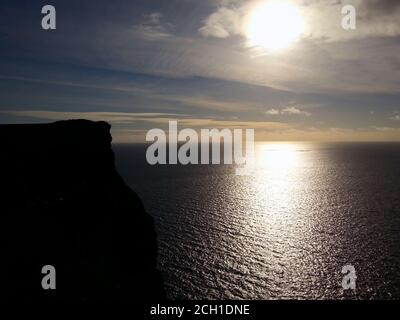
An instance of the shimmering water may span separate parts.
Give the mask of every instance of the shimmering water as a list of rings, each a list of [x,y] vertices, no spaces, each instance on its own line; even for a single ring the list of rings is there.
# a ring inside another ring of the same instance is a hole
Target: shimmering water
[[[257,172],[253,177],[235,175],[234,166],[216,165],[168,166],[152,166],[145,164],[145,146],[133,145],[114,145],[118,169],[128,184],[140,195],[149,213],[155,218],[159,241],[159,266],[164,274],[169,298],[212,299],[259,299],[298,298],[302,299],[381,298],[400,298],[400,144],[393,143],[293,144],[257,144]],[[342,266],[352,264],[357,272],[356,291],[342,290]]]

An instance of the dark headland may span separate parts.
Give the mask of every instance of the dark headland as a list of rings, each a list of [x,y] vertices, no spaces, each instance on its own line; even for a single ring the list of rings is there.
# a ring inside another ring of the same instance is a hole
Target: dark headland
[[[140,199],[124,182],[116,171],[111,143],[110,125],[104,122],[94,122],[83,120],[72,120],[45,124],[19,125],[0,125],[0,252],[2,257],[0,265],[0,297],[65,298],[89,299],[96,298],[118,298],[155,299],[164,298],[163,280],[156,268],[157,252],[156,235],[152,218],[145,211]],[[56,290],[43,290],[42,285],[42,268],[47,264],[56,268]]]

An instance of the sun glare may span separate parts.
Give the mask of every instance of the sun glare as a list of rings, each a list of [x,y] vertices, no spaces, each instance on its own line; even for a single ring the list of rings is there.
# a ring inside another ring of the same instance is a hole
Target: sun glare
[[[257,151],[257,168],[263,169],[275,172],[281,174],[281,170],[282,171],[290,170],[296,163],[296,146],[292,144],[288,143],[259,143]]]
[[[263,47],[263,48],[274,51],[286,48],[300,36],[304,30],[304,23],[303,18],[297,6],[288,1],[268,1],[258,6],[250,13],[246,29],[246,33],[251,45]]]

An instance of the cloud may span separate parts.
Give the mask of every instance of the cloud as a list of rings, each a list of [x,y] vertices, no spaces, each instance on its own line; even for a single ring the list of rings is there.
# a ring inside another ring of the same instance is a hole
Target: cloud
[[[208,128],[246,128],[281,129],[288,128],[287,124],[279,122],[251,121],[244,121],[228,119],[201,118],[184,114],[168,113],[151,113],[117,112],[72,112],[37,110],[27,110],[25,111],[0,111],[0,112],[22,117],[29,117],[47,120],[85,119],[96,121],[104,121],[121,124],[130,123],[141,121],[157,124],[165,124],[169,121],[177,121],[181,126]]]
[[[144,142],[146,133],[149,129],[158,128],[168,131],[168,121],[178,121],[178,125],[180,129],[187,128],[192,128],[198,131],[201,128],[233,129],[238,128],[244,129],[249,128],[255,129],[256,141],[400,141],[400,129],[391,127],[382,127],[374,126],[356,129],[335,127],[324,129],[319,129],[314,127],[306,128],[301,128],[282,122],[254,121],[244,121],[229,119],[215,119],[201,118],[180,114],[158,113],[134,113],[112,112],[56,112],[32,110],[30,111],[1,111],[0,113],[7,113],[22,117],[31,117],[47,121],[63,120],[70,119],[81,119],[83,118],[96,121],[103,120],[110,122],[112,126],[113,141],[120,143],[133,142]],[[131,127],[130,124],[135,124],[135,127]]]
[[[270,109],[265,112],[265,114],[276,116],[274,115],[297,115],[309,117],[311,116],[311,113],[306,111],[301,110],[294,106],[288,106],[290,107],[286,107],[280,110],[276,109]]]
[[[163,16],[162,13],[156,12],[155,13],[144,15],[144,21],[140,24],[133,27],[131,31],[133,33],[140,38],[144,40],[150,41],[154,41],[166,39],[173,37],[173,34],[168,31],[166,25],[161,24],[161,20]]]
[[[310,21],[310,28],[307,36],[311,38],[320,39],[324,39],[327,41],[343,41],[355,39],[362,39],[372,37],[394,37],[400,35],[400,26],[398,22],[400,18],[399,3],[389,0],[350,0],[346,1],[341,1],[328,7],[321,2],[309,7],[309,10],[305,10],[305,18]],[[342,20],[341,9],[346,4],[350,4],[354,6],[356,10],[357,26],[356,30],[352,31],[346,31],[341,28],[341,23],[337,23]]]
[[[52,121],[76,119],[86,119],[94,121],[108,121],[112,126],[112,130],[113,140],[117,142],[144,142],[147,130],[155,128],[160,128],[168,131],[168,121],[177,121],[179,128],[191,128],[195,130],[216,128],[219,129],[253,129],[257,132],[263,133],[268,132],[279,132],[290,129],[289,125],[282,122],[260,121],[245,121],[230,119],[203,118],[181,114],[163,113],[135,113],[113,112],[64,112],[29,110],[24,111],[0,111],[0,114],[5,113],[19,117],[25,118],[26,117],[38,119],[45,121]]]
[[[150,14],[144,15],[144,16],[147,21],[148,24],[156,25],[160,24],[160,21],[163,15],[163,14],[159,12],[155,12]]]
[[[239,34],[241,31],[241,17],[238,11],[230,8],[222,7],[208,17],[205,21],[203,26],[198,31],[204,36],[210,36],[218,38],[226,38],[232,35]]]
[[[298,109],[298,108],[291,106],[293,107],[288,107],[284,108],[281,112],[283,114],[291,114],[298,115],[311,116],[311,113],[304,111]]]
[[[79,21],[74,21],[74,26],[82,31],[72,35],[66,32],[49,40],[40,33],[31,36],[27,34],[24,40],[16,39],[18,54],[7,49],[5,55],[23,57],[36,60],[58,62],[97,68],[174,78],[195,77],[226,80],[272,87],[297,92],[356,92],[379,92],[400,91],[398,72],[400,60],[396,55],[400,47],[396,42],[371,41],[333,42],[346,36],[361,37],[361,29],[354,32],[346,32],[340,28],[340,8],[325,1],[308,1],[306,5],[301,6],[303,11],[314,12],[318,19],[312,23],[313,27],[308,37],[276,55],[255,55],[254,49],[245,47],[242,24],[255,1],[216,1],[215,11],[207,16],[199,14],[186,14],[182,6],[178,19],[157,12],[145,15],[138,9],[135,17],[127,21],[115,19],[105,28],[90,29]],[[12,48],[10,41],[5,41],[3,47]],[[202,36],[198,36],[198,24],[203,22],[200,28]],[[185,27],[193,26],[193,30],[179,29]],[[359,27],[370,24],[359,22]],[[332,34],[332,24],[337,33]],[[71,46],[80,50],[70,50]],[[216,41],[210,37],[223,40]]]
[[[381,131],[385,132],[390,131],[394,131],[398,130],[398,129],[391,127],[381,127],[373,126],[370,128],[377,131]]]
[[[396,54],[400,49],[399,43],[392,38],[368,39],[362,28],[370,26],[380,29],[380,23],[387,26],[388,19],[400,27],[399,20],[394,20],[392,10],[386,10],[377,17],[371,14],[372,21],[365,22],[363,12],[373,12],[373,3],[366,9],[359,5],[361,18],[356,32],[346,32],[340,28],[340,18],[340,1],[318,1],[304,0],[299,2],[303,12],[312,13],[310,22],[311,28],[306,38],[276,55],[263,55],[255,56],[254,51],[241,45],[244,39],[242,24],[254,1],[212,0],[215,5],[214,12],[209,12],[209,1],[199,1],[200,10],[191,12],[187,1],[177,1],[176,14],[168,9],[170,4],[158,8],[159,12],[143,15],[143,8],[134,1],[131,6],[118,6],[114,9],[121,11],[117,18],[110,11],[107,27],[95,28],[83,20],[74,19],[70,14],[69,28],[59,29],[57,37],[44,37],[41,32],[24,34],[24,39],[15,37],[11,31],[8,40],[2,42],[5,56],[36,61],[45,61],[132,73],[174,78],[189,78],[220,79],[283,89],[294,92],[319,93],[368,92],[399,92],[400,85],[399,74],[400,59]],[[105,7],[99,5],[97,10],[106,16]],[[350,37],[358,41],[341,41]],[[386,1],[384,7],[393,8]],[[4,65],[0,69],[4,74]]]
[[[276,109],[271,109],[265,112],[265,113],[269,115],[279,115],[280,113],[280,111]]]
[[[212,37],[225,40],[219,46],[225,46],[222,59],[220,56],[222,49],[215,51],[213,61],[218,62],[218,66],[212,63],[205,67],[210,75],[283,89],[299,92],[398,92],[400,87],[399,74],[400,59],[393,53],[398,51],[400,46],[395,36],[400,36],[400,2],[384,1],[382,9],[379,1],[367,0],[348,0],[344,1],[328,0],[294,0],[305,20],[305,31],[298,41],[285,50],[274,55],[261,48],[249,47],[245,30],[246,20],[253,9],[259,2],[258,0],[248,1],[219,1],[215,10],[205,20],[199,31],[206,39]],[[357,29],[348,31],[343,29],[341,25],[342,15],[341,10],[344,4],[354,4],[357,12]],[[191,66],[199,65],[200,58]],[[206,51],[211,52],[215,49],[208,47]],[[199,48],[199,52],[204,52],[205,48]],[[225,67],[221,72],[219,67]],[[380,82],[375,79],[385,79]]]
[[[394,113],[390,118],[390,120],[396,121],[400,121],[400,113],[398,112],[394,112]]]
[[[392,13],[400,9],[400,2],[397,0],[365,0],[361,2],[361,3],[368,12],[381,13]]]
[[[56,121],[60,120],[79,119],[86,119],[94,121],[105,121],[113,123],[134,123],[139,121],[156,122],[163,121],[163,119],[175,119],[188,116],[184,114],[168,113],[146,113],[124,112],[71,112],[57,111],[35,110],[28,110],[24,111],[0,111],[0,113],[5,113],[15,115],[13,116],[36,118],[46,120],[52,120]]]
[[[400,18],[400,1],[394,0],[349,0],[345,1],[319,0],[293,0],[292,2],[298,5],[305,22],[305,31],[303,35],[303,40],[313,40],[333,42],[354,39],[359,39],[372,36],[377,37],[392,37],[400,35],[400,25],[398,22]],[[230,36],[240,35],[246,38],[245,31],[245,27],[249,18],[250,13],[260,4],[261,0],[252,0],[250,1],[222,1],[216,11],[211,14],[208,18],[204,20],[204,24],[199,30],[203,36],[210,36],[218,38],[226,38]],[[353,5],[356,9],[357,19],[357,29],[354,31],[347,31],[342,28],[341,23],[343,16],[341,11],[343,6],[347,4]]]

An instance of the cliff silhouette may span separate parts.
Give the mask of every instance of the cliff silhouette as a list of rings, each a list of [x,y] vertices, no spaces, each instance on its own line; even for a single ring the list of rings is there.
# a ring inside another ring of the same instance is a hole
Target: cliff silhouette
[[[0,125],[0,251],[2,258],[0,264],[0,297],[54,298],[93,299],[112,298],[157,299],[164,298],[163,280],[156,268],[157,251],[156,235],[152,218],[146,212],[140,199],[124,182],[116,171],[111,143],[110,125],[105,122],[95,122],[84,120],[72,120],[45,124],[13,125]],[[44,265],[53,265],[56,270],[56,290],[43,290],[41,283],[44,276],[41,272]]]

